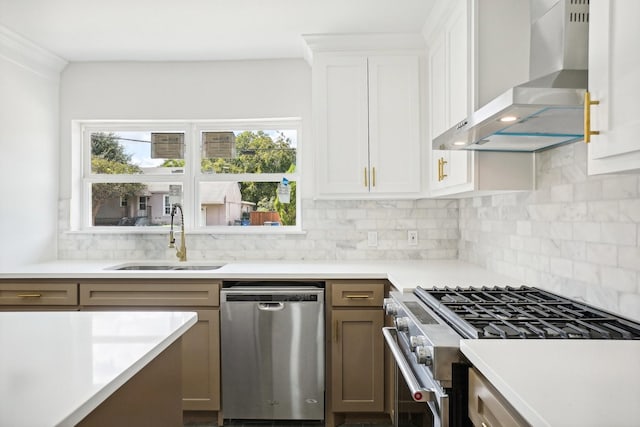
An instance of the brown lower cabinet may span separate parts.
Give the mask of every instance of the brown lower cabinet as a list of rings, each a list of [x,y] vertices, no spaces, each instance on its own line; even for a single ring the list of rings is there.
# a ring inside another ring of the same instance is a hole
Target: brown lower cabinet
[[[220,338],[219,315],[219,296],[220,282],[214,281],[190,280],[179,281],[171,280],[93,280],[81,281],[79,285],[81,310],[152,310],[193,311],[198,313],[198,322],[182,336],[182,377],[183,411],[220,411]]]
[[[475,427],[524,427],[531,426],[522,417],[493,386],[483,375],[474,368],[469,369],[469,418]]]
[[[70,280],[49,280],[43,281],[30,279],[26,280],[14,279],[16,280],[4,280],[0,281],[0,310],[7,311],[63,310],[78,310],[78,287],[77,282]]]
[[[327,427],[336,425],[346,421],[372,419],[384,419],[389,417],[385,413],[385,379],[387,375],[388,365],[385,361],[384,345],[381,330],[384,324],[383,299],[389,288],[388,281],[377,281],[344,280],[327,282],[327,374]]]

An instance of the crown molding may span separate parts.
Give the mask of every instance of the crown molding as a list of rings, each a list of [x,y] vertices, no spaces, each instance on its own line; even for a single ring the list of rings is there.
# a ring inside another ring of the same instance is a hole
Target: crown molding
[[[304,53],[304,57],[311,65],[314,54],[325,52],[364,52],[409,50],[424,51],[425,47],[424,39],[420,33],[348,33],[340,34],[337,33],[333,34],[306,34],[302,36],[305,42],[307,48]]]
[[[31,71],[43,77],[51,79],[59,79],[60,73],[69,62],[34,43],[4,26],[0,24],[0,57],[5,59]]]

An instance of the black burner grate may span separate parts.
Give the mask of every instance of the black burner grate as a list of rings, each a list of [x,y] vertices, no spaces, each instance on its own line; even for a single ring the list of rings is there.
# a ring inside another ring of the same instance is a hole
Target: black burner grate
[[[419,287],[414,292],[419,298],[444,317],[447,322],[466,338],[581,339],[640,339],[640,324],[582,303],[536,288],[523,286],[521,287],[496,287],[466,288],[456,287],[434,288],[426,289]]]

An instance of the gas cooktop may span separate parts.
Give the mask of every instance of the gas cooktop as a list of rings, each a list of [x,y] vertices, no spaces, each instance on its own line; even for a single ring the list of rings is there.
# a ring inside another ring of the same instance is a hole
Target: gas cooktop
[[[419,286],[413,293],[444,318],[446,322],[465,338],[491,339],[495,338],[554,339],[608,339],[625,340],[640,339],[640,324],[597,308],[533,287],[486,287],[474,288],[449,287],[425,289]]]

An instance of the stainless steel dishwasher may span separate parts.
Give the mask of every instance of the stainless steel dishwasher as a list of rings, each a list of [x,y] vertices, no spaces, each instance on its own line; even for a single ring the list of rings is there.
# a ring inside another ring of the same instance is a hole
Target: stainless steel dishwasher
[[[225,282],[221,294],[221,332],[222,410],[224,419],[303,420],[323,420],[325,383],[324,372],[324,282]]]

